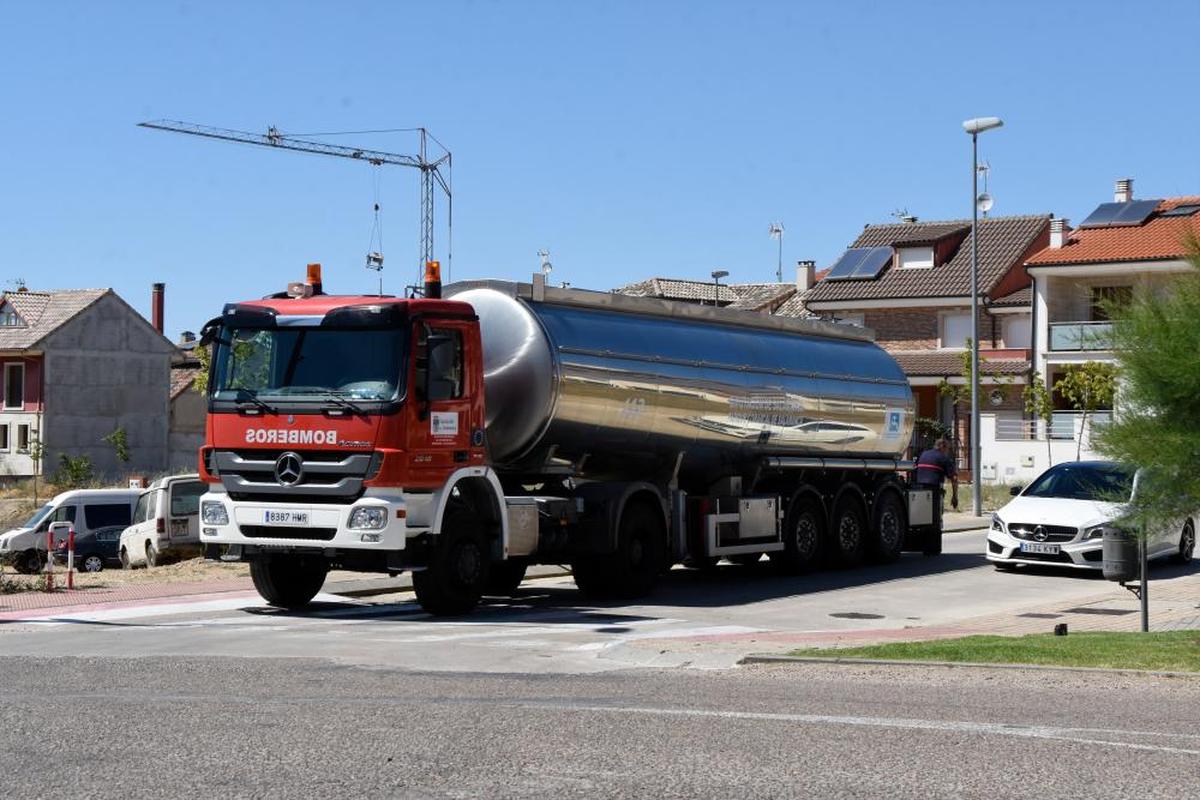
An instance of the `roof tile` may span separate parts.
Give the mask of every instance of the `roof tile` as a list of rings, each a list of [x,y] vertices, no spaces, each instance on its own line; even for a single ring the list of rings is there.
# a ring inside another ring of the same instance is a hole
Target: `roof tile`
[[[1028,260],[1027,266],[1042,266],[1131,261],[1170,260],[1187,257],[1186,239],[1189,233],[1200,236],[1200,212],[1191,216],[1179,217],[1153,216],[1141,226],[1076,229],[1070,235],[1065,245],[1060,248],[1045,248]],[[1156,214],[1183,205],[1200,204],[1200,196],[1184,196],[1163,200],[1155,209]]]
[[[21,326],[0,326],[0,350],[18,350],[32,347],[111,290],[107,289],[77,289],[73,290],[39,291],[19,291],[7,292],[0,296],[0,304],[7,303],[13,308],[25,324]]]

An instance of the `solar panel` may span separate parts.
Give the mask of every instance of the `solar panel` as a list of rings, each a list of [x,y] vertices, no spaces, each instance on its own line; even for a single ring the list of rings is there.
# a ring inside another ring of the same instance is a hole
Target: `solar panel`
[[[867,248],[849,248],[831,268],[824,280],[846,280],[875,279],[892,258],[892,250],[890,246]]]
[[[1187,205],[1181,205],[1169,210],[1160,213],[1160,217],[1177,217],[1190,216],[1200,210],[1200,204],[1189,204]]]
[[[1136,226],[1142,224],[1153,212],[1161,200],[1140,200],[1125,202],[1117,202],[1103,203],[1084,220],[1080,228],[1090,228],[1128,226]]]
[[[882,271],[892,259],[892,249],[888,246],[870,248],[854,271],[852,277],[856,279],[876,279]]]

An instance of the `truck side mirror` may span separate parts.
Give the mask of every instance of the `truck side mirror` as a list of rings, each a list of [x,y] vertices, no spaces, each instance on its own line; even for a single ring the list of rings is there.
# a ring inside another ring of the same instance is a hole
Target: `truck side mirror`
[[[451,399],[454,395],[456,383],[455,378],[456,341],[453,337],[442,334],[430,334],[426,339],[427,367],[425,373],[424,397],[427,402],[433,402]]]

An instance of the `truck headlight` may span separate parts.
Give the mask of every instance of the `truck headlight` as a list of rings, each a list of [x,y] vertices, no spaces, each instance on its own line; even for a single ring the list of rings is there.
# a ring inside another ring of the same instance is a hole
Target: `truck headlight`
[[[348,528],[358,530],[379,530],[385,527],[387,522],[387,509],[379,507],[357,507],[352,510],[349,520]]]
[[[1006,532],[1005,524],[997,514],[993,513],[991,516],[991,530],[1002,533]]]
[[[225,525],[229,523],[228,513],[224,504],[218,501],[204,501],[201,505],[201,514],[202,522],[207,525]]]

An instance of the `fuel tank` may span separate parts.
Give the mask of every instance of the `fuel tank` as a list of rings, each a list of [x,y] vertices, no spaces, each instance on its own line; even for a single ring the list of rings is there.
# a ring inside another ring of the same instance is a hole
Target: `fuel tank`
[[[765,456],[810,456],[894,459],[900,457],[909,442],[914,421],[914,401],[905,375],[892,357],[874,343],[870,330],[817,320],[805,320],[610,293],[546,287],[537,279],[533,284],[486,281],[452,284],[444,294],[473,305],[481,324],[488,446],[496,467],[525,473],[568,463],[577,474],[645,476],[646,463],[677,464],[681,475],[710,480],[747,470]]]

